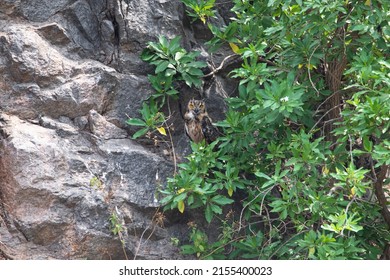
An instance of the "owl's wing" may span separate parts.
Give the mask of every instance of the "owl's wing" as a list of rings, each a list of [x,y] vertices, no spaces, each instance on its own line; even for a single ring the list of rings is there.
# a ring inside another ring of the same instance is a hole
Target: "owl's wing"
[[[209,117],[208,116],[204,116],[201,123],[202,129],[203,134],[206,141],[209,144],[217,139],[221,134],[217,128],[213,125]]]

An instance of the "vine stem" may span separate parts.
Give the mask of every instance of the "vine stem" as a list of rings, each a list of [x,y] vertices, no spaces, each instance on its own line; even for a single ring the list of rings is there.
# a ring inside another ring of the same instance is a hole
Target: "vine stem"
[[[308,62],[309,65],[308,65],[307,69],[309,80],[312,86],[316,92],[317,94],[318,97],[320,93],[313,82],[311,78],[310,68],[311,62],[311,60],[315,52],[318,48],[321,45],[317,45],[310,56]]]
[[[343,106],[345,104],[339,104],[334,107],[330,109],[321,116],[318,121],[314,124],[312,128],[310,129],[309,134],[311,134],[314,129],[322,120],[325,117],[331,112],[334,110],[339,108]],[[336,119],[338,119],[337,117]]]
[[[156,226],[155,220],[156,216],[159,211],[159,208],[157,208],[157,209],[151,220],[152,228],[151,232],[147,238],[143,242],[143,237],[147,230],[151,228],[151,226],[150,225],[145,228],[140,237],[136,251],[134,255],[134,260],[136,260],[139,251],[142,244],[143,244],[148,240],[149,240],[154,233],[156,229],[157,224]]]
[[[164,121],[165,125],[167,128],[168,133],[170,140],[172,151],[173,158],[174,164],[174,175],[178,174],[177,173],[177,161],[175,149],[172,135],[170,131],[170,127],[167,122],[167,121],[172,115],[171,109],[170,108],[169,97],[168,95],[167,101],[169,116],[169,118],[168,119]]]
[[[240,216],[239,223],[239,227],[238,231],[241,230],[242,224],[242,218],[244,211],[247,207],[249,205],[254,201],[261,195],[264,194],[264,196],[262,200],[260,211],[260,215],[261,213],[261,209],[262,209],[265,196],[276,186],[274,184],[273,186],[267,189],[263,192],[261,192],[253,198],[250,202],[245,205],[241,211]]]

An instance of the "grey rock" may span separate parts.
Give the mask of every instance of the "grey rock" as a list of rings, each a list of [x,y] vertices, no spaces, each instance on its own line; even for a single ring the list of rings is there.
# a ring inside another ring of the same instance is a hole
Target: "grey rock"
[[[184,11],[181,1],[153,0],[2,0],[0,4],[0,258],[21,259],[122,259],[126,258],[149,259],[171,259],[184,258],[171,243],[171,237],[185,239],[188,231],[186,223],[187,216],[177,218],[168,213],[160,214],[159,190],[166,186],[167,177],[172,177],[174,170],[172,159],[167,160],[127,137],[139,128],[126,125],[127,118],[140,117],[141,103],[153,93],[147,77],[154,69],[142,61],[139,56],[146,44],[161,35],[171,38],[181,35],[184,47],[202,49],[189,27],[184,24]],[[214,120],[222,120],[224,104],[222,96],[235,90],[224,73],[220,73],[218,81],[222,88],[214,86],[206,95],[210,114]],[[185,135],[177,102],[172,101],[171,120],[175,129],[172,133],[178,161],[184,160],[184,156],[190,152],[189,143]],[[110,216],[117,212],[124,227],[123,236],[124,245],[110,230]],[[181,95],[187,99],[195,95],[189,88],[181,90]],[[165,215],[165,225],[156,223],[156,215]],[[223,59],[223,51],[215,64]]]
[[[88,117],[86,116],[82,116],[80,117],[76,117],[74,120],[75,125],[81,130],[83,130],[87,128],[88,122]]]
[[[21,0],[3,0],[1,4],[1,6],[0,19],[7,18],[9,17],[7,16],[18,16],[19,14],[18,9],[19,11],[20,1]]]
[[[2,115],[1,129],[3,137],[1,144],[0,173],[2,204],[7,215],[8,233],[0,237],[2,243],[19,247],[18,252],[6,251],[15,258],[36,258],[35,254],[24,253],[32,246],[48,258],[64,259],[73,258],[123,258],[123,252],[119,242],[111,233],[109,227],[109,218],[114,208],[119,205],[134,217],[139,217],[137,224],[141,222],[140,230],[145,230],[154,223],[143,214],[146,208],[155,208],[159,206],[155,196],[164,181],[164,176],[173,172],[172,166],[159,157],[149,152],[129,139],[113,139],[99,142],[99,147],[89,142],[82,134],[66,133],[59,134],[57,130],[70,130],[75,129],[68,124],[54,121],[43,117],[41,122],[45,127],[30,123],[13,116]],[[146,258],[170,258],[175,256],[176,249],[168,242],[169,238],[166,229],[158,228],[159,235],[145,247],[160,247],[162,241],[165,245],[160,255],[144,256]],[[137,255],[137,244],[139,236],[128,235],[126,240],[128,255]],[[129,219],[127,225],[131,230],[135,218]],[[84,147],[91,147],[90,153],[82,152]],[[23,241],[18,243],[16,240],[17,236],[23,236]],[[160,171],[161,183],[155,176]],[[95,177],[101,184],[92,184]],[[12,238],[10,231],[18,232]]]
[[[58,0],[54,1],[50,0],[21,0],[20,6],[23,16],[29,20],[33,21],[42,22],[48,19],[55,14],[63,9],[75,0]]]
[[[39,34],[40,35],[50,42],[51,44],[56,45],[66,46],[66,45],[71,43],[71,40],[67,34],[66,30],[60,25],[56,23],[50,23],[39,27],[37,30]]]
[[[116,71],[98,62],[88,61],[75,61],[68,59],[55,49],[45,40],[26,26],[9,27],[6,35],[0,37],[0,50],[5,58],[4,62],[7,67],[3,69],[5,78],[3,83],[4,91],[0,106],[6,111],[11,112],[25,118],[35,118],[40,114],[48,115],[56,118],[62,115],[73,118],[87,115],[90,110],[94,108],[100,111],[105,106],[104,99],[111,93],[113,83],[108,80],[114,77],[110,74]]]
[[[61,121],[61,118],[57,121],[48,117],[42,116],[39,120],[39,124],[43,127],[55,130],[58,135],[63,136],[77,135],[78,133],[78,129],[77,129],[72,125],[63,121]]]
[[[64,18],[67,22],[66,26],[69,30],[72,35],[72,39],[84,49],[88,53],[94,54],[96,53],[95,49],[100,45],[100,40],[99,23],[97,18],[91,7],[87,1],[79,0],[71,5],[67,6],[63,13]]]
[[[126,138],[128,133],[124,130],[107,121],[106,119],[94,110],[91,110],[89,113],[88,118],[90,129],[92,133],[98,137],[106,140],[111,139],[115,139]]]

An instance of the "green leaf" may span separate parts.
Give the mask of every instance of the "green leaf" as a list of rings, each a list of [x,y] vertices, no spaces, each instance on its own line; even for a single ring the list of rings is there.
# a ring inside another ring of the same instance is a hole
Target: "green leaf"
[[[369,152],[372,152],[373,147],[373,143],[369,140],[368,136],[364,136],[363,139],[363,145],[365,150]]]
[[[156,55],[148,49],[146,47],[141,54],[141,59],[144,61],[149,62],[153,61],[156,57]]]
[[[176,75],[177,71],[174,69],[168,69],[170,68],[166,69],[165,73],[165,77],[171,77],[175,75]]]
[[[275,4],[276,0],[269,0],[267,6],[270,7],[271,7]]]
[[[133,134],[132,138],[135,139],[140,138],[138,137],[142,136],[148,132],[149,128],[147,127],[146,127],[142,129]]]
[[[161,200],[160,201],[161,204],[164,205],[168,203],[170,203],[173,198],[173,195],[169,195],[165,197]]]
[[[175,51],[179,49],[180,48],[180,44],[181,36],[178,36],[176,37],[170,41],[169,45],[169,49],[172,51]]]
[[[219,206],[214,204],[210,204],[210,205],[212,212],[216,213],[217,214],[222,214],[222,208]]]
[[[168,41],[166,37],[164,36],[159,36],[159,42],[161,45],[162,46],[166,48],[168,48]]]
[[[282,26],[277,26],[273,27],[270,27],[265,30],[264,31],[265,35],[269,36],[273,34],[278,32],[279,31],[283,30],[284,27]]]
[[[186,53],[184,52],[177,52],[174,57],[175,60],[178,61],[186,55]]]
[[[183,254],[192,254],[196,253],[196,251],[193,246],[194,245],[184,245],[180,247],[182,251]]]
[[[155,70],[156,75],[157,74],[164,71],[168,68],[169,64],[170,64],[169,61],[163,61],[159,63]]]
[[[288,215],[287,210],[288,209],[283,209],[281,213],[280,214],[279,218],[282,220],[285,220],[287,217],[287,213]]]
[[[264,178],[268,180],[272,180],[272,178],[265,174],[265,173],[257,171],[256,173],[255,171],[255,176],[259,177],[260,178]]]
[[[192,61],[188,63],[188,66],[198,68],[203,68],[207,66],[207,63],[203,61]]]
[[[176,97],[175,96],[179,93],[178,91],[174,89],[169,89],[171,90],[166,91],[166,94],[172,96]]]
[[[175,197],[173,201],[175,202],[184,201],[184,200],[187,196],[187,193],[186,192],[182,192],[177,196]]]
[[[182,73],[182,76],[186,84],[190,87],[192,87],[193,83],[196,87],[199,87],[201,84],[201,80],[194,77],[186,73]]]
[[[194,76],[203,76],[203,72],[200,69],[191,67],[191,68],[188,69],[187,73]]]
[[[331,231],[333,232],[340,233],[340,229],[339,231],[334,224],[323,224],[325,225],[321,225],[321,229],[322,228],[325,230]]]
[[[217,195],[215,196],[210,200],[217,204],[221,205],[225,205],[230,204],[234,202],[235,201],[231,199],[223,196],[221,195]]]
[[[127,124],[135,126],[146,126],[146,124],[143,120],[136,118],[130,118],[132,119],[128,119],[126,122]]]
[[[207,204],[205,212],[205,217],[207,222],[210,223],[213,217],[213,212],[211,208],[210,204]]]
[[[194,195],[190,195],[187,200],[187,203],[190,207],[194,202]]]

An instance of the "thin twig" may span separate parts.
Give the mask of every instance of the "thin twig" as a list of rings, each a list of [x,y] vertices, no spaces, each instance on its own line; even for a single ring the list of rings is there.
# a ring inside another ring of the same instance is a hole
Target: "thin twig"
[[[271,187],[270,188],[263,192],[257,193],[259,194],[255,196],[250,202],[245,205],[241,211],[240,216],[239,223],[239,227],[238,231],[241,230],[242,219],[243,213],[247,206],[251,204],[254,201],[261,195],[264,193],[264,197],[265,197],[267,193],[271,191],[274,187],[275,185]],[[260,214],[261,214],[261,210],[263,206],[263,203],[264,199],[263,197],[260,210]]]
[[[122,248],[123,251],[125,256],[126,260],[128,260],[128,257],[126,252],[125,243],[122,233],[123,232],[118,232],[118,235],[121,242]]]
[[[306,232],[308,232],[308,230],[304,231],[302,231],[294,235],[293,235],[282,244],[278,247],[278,249],[273,252],[269,257],[268,259],[270,259],[268,260],[272,259],[273,256],[291,240],[297,236],[298,236]]]
[[[177,160],[175,150],[173,139],[172,135],[170,131],[170,127],[168,126],[167,121],[172,115],[172,113],[170,107],[169,98],[168,96],[167,103],[168,107],[169,117],[165,122],[164,120],[165,125],[166,125],[169,136],[170,139],[172,152],[173,156],[174,166],[174,175],[176,175],[177,171]]]
[[[319,46],[318,44],[315,49],[313,51],[309,58],[308,62],[308,66],[307,68],[309,80],[312,86],[316,92],[317,94],[318,97],[320,93],[313,82],[311,78],[310,67],[311,63],[310,62],[312,57]]]
[[[219,67],[215,68],[214,70],[207,74],[202,77],[205,78],[206,78],[214,75],[224,68],[226,61],[231,58],[235,56],[240,56],[237,54],[233,54],[231,55],[230,55],[224,58]]]
[[[122,233],[122,229],[120,230],[118,230],[118,234],[120,242],[121,242],[122,248],[123,251],[125,256],[126,260],[128,260],[128,257],[126,251],[125,244],[125,240]],[[121,219],[122,216],[117,206],[115,206],[116,217],[119,219]],[[122,223],[121,225],[123,225]]]
[[[333,98],[333,96],[343,91],[344,90],[339,90],[333,93],[329,96],[318,106],[316,111],[311,115],[314,116],[318,113],[320,108],[329,101],[329,99]]]
[[[231,240],[226,243],[219,246],[210,252],[206,255],[201,258],[203,259],[207,258],[207,257],[212,255],[212,254],[228,245],[240,240],[241,239],[245,239],[242,237],[237,237]]]
[[[268,210],[265,206],[264,210],[265,209],[267,216],[269,227],[269,238],[267,242],[269,243],[267,244],[271,244],[272,242],[272,238],[271,234],[272,230],[272,227],[271,218]]]
[[[349,202],[345,210],[345,220],[343,228],[340,233],[341,236],[344,236],[344,232],[343,234],[347,220],[347,215],[349,208],[355,200],[355,196],[356,198],[355,194],[352,199]]]
[[[152,229],[148,237],[142,242],[144,234],[145,234],[147,230],[151,228],[150,225],[145,228],[140,237],[140,238],[136,251],[134,255],[134,260],[136,260],[136,258],[140,249],[141,245],[145,244],[151,238],[155,231],[157,226],[155,222],[155,220],[156,216],[159,211],[160,208],[157,208],[157,209],[153,216],[151,220]]]
[[[332,111],[339,108],[340,107],[341,107],[345,104],[339,104],[334,107],[330,109],[322,115],[319,119],[310,130],[309,133],[310,134],[314,129],[321,121],[325,116],[326,116]]]

